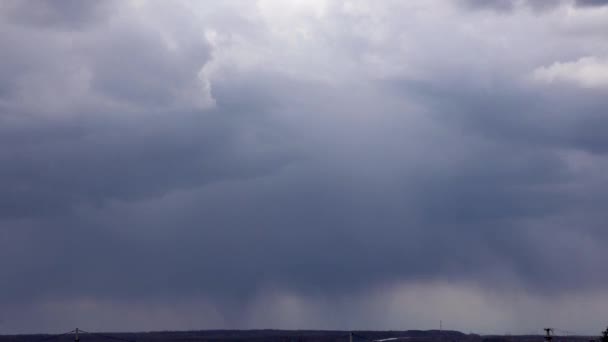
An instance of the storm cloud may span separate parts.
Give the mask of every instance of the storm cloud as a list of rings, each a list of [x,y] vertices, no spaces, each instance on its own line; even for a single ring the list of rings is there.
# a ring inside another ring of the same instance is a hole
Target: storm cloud
[[[0,295],[0,333],[72,330],[76,325],[88,330],[147,330],[225,328],[433,329],[441,318],[448,328],[482,332],[529,332],[549,324],[566,330],[597,333],[608,310],[598,305],[605,297],[606,223],[608,144],[605,94],[608,83],[605,40],[608,12],[600,1],[561,1],[550,8],[535,1],[257,1],[182,1],[5,1],[0,4]]]

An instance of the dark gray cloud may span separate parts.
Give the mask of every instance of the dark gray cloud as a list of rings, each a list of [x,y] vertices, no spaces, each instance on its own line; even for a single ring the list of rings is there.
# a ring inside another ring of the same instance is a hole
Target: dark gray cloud
[[[598,6],[603,6],[608,5],[608,1],[602,0],[576,0],[576,4],[579,6],[591,6],[589,7]]]
[[[242,3],[202,7],[192,3],[102,3],[98,5],[67,2],[9,2],[3,5],[0,43],[8,48],[0,65],[0,300],[19,317],[33,316],[34,323],[10,319],[8,331],[62,329],[62,324],[90,323],[120,313],[127,318],[96,326],[108,329],[200,327],[197,322],[208,320],[221,327],[238,328],[263,325],[338,328],[354,325],[386,329],[373,307],[404,300],[410,309],[417,298],[442,298],[457,304],[464,298],[507,300],[512,292],[563,303],[569,295],[601,296],[606,279],[602,272],[605,212],[606,124],[602,88],[532,80],[534,70],[575,54],[537,43],[562,39],[534,26],[523,35],[513,26],[513,40],[503,27],[484,26],[484,36],[475,36],[461,24],[473,19],[469,11],[438,5],[419,19],[407,8],[386,12],[384,5],[315,7],[312,2],[283,9],[281,1],[241,9]],[[397,317],[428,325],[447,305],[418,303],[417,309],[392,312]],[[461,329],[493,329],[487,320],[509,313],[493,303],[479,309],[490,318],[471,316],[459,322]],[[470,7],[512,10],[513,1],[468,3]],[[85,317],[52,318],[72,306]],[[519,57],[514,61],[494,37],[497,33]],[[159,307],[171,308],[160,323],[149,314]],[[508,322],[521,331],[530,325],[513,316]],[[407,25],[390,13],[413,15]],[[449,31],[452,44],[436,38]],[[511,28],[513,18],[496,21]],[[423,309],[427,318],[414,318]]]
[[[86,2],[70,0],[46,1],[35,1],[27,0],[23,1],[7,0],[0,5],[0,9],[9,21],[21,25],[30,25],[47,28],[80,29],[91,24],[104,19],[111,14],[112,0],[105,0],[93,2]]]
[[[30,217],[53,213],[83,201],[101,204],[110,199],[133,199],[162,194],[173,189],[199,185],[226,178],[250,177],[280,167],[285,157],[274,151],[256,151],[256,160],[244,159],[231,137],[241,129],[229,124],[230,118],[217,118],[218,113],[210,113],[208,118],[201,119],[198,113],[179,113],[169,121],[150,114],[145,125],[110,120],[100,123],[83,122],[79,124],[59,123],[48,124],[41,133],[38,124],[27,123],[17,129],[9,125],[12,134],[4,137],[8,140],[2,162],[6,166],[2,169],[4,194],[0,211],[3,217]],[[19,137],[35,135],[35,141],[25,141]]]
[[[489,1],[477,0],[467,0],[462,2],[471,8],[492,9],[502,11],[509,11],[513,9],[515,5],[515,1],[511,0],[493,0]]]

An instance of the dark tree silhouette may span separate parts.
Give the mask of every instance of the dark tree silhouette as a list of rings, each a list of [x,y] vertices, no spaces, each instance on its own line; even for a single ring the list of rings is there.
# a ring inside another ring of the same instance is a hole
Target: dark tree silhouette
[[[600,339],[601,342],[608,342],[608,327],[606,330],[602,331],[602,335]]]

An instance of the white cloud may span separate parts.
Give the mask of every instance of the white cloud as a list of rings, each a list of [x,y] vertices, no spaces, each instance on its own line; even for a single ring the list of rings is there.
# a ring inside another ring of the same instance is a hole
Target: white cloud
[[[590,56],[581,58],[573,62],[557,62],[547,67],[543,66],[534,70],[533,75],[534,80],[549,83],[572,83],[585,88],[595,88],[608,86],[608,59]]]

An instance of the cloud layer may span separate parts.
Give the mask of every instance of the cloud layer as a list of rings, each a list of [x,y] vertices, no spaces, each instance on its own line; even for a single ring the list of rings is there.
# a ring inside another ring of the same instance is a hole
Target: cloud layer
[[[608,312],[596,304],[605,298],[605,207],[608,169],[605,104],[608,8],[598,1],[564,1],[549,8],[534,1],[407,1],[231,1],[219,2],[107,1],[93,3],[76,1],[6,1],[0,4],[0,153],[0,301],[0,332],[64,331],[80,326],[89,330],[123,330],[269,327],[273,328],[378,329],[433,328],[441,318],[448,328],[486,332],[528,332],[547,325],[593,333],[604,325],[600,318]]]

